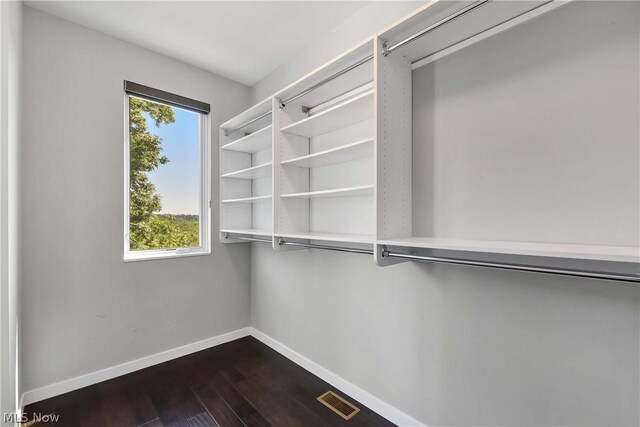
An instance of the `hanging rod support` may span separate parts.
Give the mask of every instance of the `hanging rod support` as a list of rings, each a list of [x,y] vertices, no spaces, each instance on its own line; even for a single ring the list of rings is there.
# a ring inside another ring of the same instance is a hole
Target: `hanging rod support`
[[[233,129],[225,129],[224,133],[226,137],[233,133],[265,117],[266,117],[272,113],[271,109],[259,116],[249,121],[244,123],[237,127]]]
[[[540,267],[520,264],[511,264],[483,261],[477,261],[454,258],[417,255],[392,252],[388,250],[384,245],[381,252],[383,258],[397,258],[418,261],[471,266],[498,269],[522,271],[566,276],[583,277],[598,279],[620,281],[640,283],[640,275],[626,274],[604,273],[571,269],[553,268]]]
[[[233,236],[229,233],[224,233],[223,237],[226,239],[231,239],[244,241],[257,242],[267,243],[271,243],[273,242],[269,239],[265,239],[250,237]]]
[[[492,1],[493,0],[477,0],[471,4],[444,18],[439,21],[395,44],[388,47],[386,41],[383,45],[383,55],[386,56],[399,48],[416,40],[451,22],[452,22],[461,17]]]
[[[281,236],[278,240],[278,245],[281,246],[287,245],[290,246],[302,247],[316,249],[336,251],[343,252],[373,255],[373,251],[372,250],[342,247],[325,245],[311,244],[302,243],[286,241]]]
[[[281,101],[281,109],[289,103],[300,98],[322,86],[323,86],[336,78],[368,62],[373,59],[374,55],[370,55],[353,64],[333,74],[319,82],[313,85],[307,89],[287,99]]]

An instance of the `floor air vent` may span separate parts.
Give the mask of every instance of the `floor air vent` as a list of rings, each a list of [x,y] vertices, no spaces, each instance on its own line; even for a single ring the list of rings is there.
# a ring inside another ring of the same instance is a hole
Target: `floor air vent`
[[[318,397],[319,401],[346,420],[350,419],[358,413],[361,410],[331,391],[329,391]]]

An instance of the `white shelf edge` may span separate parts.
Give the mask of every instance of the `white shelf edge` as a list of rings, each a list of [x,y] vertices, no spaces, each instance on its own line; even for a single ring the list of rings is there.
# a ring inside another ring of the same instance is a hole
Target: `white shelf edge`
[[[223,129],[227,129],[232,128],[260,115],[270,110],[271,108],[271,97],[268,97],[263,100],[253,105],[220,125],[219,127]]]
[[[259,170],[263,168],[271,167],[272,166],[272,162],[268,162],[262,164],[239,170],[231,172],[221,175],[222,178],[226,178],[247,179],[256,179],[254,178],[238,178],[237,175],[239,175]]]
[[[228,143],[219,148],[223,150],[234,151],[250,153],[257,152],[257,151],[249,151],[237,150],[233,147],[246,143],[251,140],[272,129],[273,125],[270,124],[250,134],[236,140]],[[265,149],[272,143],[271,141]],[[259,151],[263,150],[258,150]]]
[[[363,235],[343,233],[334,233],[312,232],[308,233],[275,233],[274,235],[278,237],[307,240],[316,240],[337,242],[374,244],[374,235]]]
[[[340,103],[334,106],[322,111],[317,114],[303,119],[288,125],[280,129],[282,133],[283,132],[287,133],[291,129],[309,122],[318,120],[320,118],[332,112],[348,106],[349,105],[369,96],[373,96],[374,90],[372,89],[361,94]]]
[[[330,149],[314,153],[307,155],[294,158],[282,161],[280,165],[299,166],[294,163],[313,159],[318,158],[354,148],[362,145],[366,145],[374,142],[374,138],[368,138],[366,139],[343,145]],[[336,164],[344,162],[343,160],[338,162],[328,163],[330,164]],[[357,158],[353,158],[344,161],[350,161]],[[373,147],[371,151],[371,156],[373,156]],[[304,165],[299,167],[305,167]]]
[[[373,194],[374,185],[363,185],[365,186],[348,187],[326,190],[308,192],[296,193],[280,194],[282,198],[306,198],[310,199],[314,198],[345,197]]]
[[[347,92],[327,100],[322,103],[315,106],[308,111],[311,116],[316,115],[325,110],[344,101],[359,95],[367,91],[374,90],[375,86],[373,80],[370,81]]]
[[[258,201],[267,200],[272,198],[271,194],[266,196],[257,196],[244,198],[230,199],[221,200],[221,203],[250,203]]]
[[[494,253],[508,255],[541,256],[546,257],[623,262],[640,262],[640,248],[624,246],[590,245],[505,241],[424,238],[414,237],[407,238],[395,238],[378,240],[377,244],[381,245],[410,247],[415,248],[449,250],[488,253]]]

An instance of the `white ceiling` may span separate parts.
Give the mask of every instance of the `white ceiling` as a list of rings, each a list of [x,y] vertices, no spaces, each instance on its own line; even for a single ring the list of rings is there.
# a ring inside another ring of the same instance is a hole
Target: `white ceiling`
[[[127,1],[120,2],[101,1],[27,1],[26,5],[204,69],[247,85],[252,85],[275,69],[293,55],[333,28],[368,3],[368,1]]]

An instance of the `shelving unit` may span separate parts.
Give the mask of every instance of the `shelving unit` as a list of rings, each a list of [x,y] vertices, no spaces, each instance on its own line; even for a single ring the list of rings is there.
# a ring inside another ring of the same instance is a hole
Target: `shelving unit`
[[[271,115],[271,102],[269,98],[223,124],[220,129],[220,238],[223,243],[239,243],[243,241],[226,237],[230,234],[236,234],[254,236],[271,236],[273,227],[271,202],[273,197],[272,178],[273,172],[272,153],[273,129]]]
[[[378,75],[387,76],[377,82],[379,135],[378,146],[378,180],[387,183],[387,190],[378,186],[376,258],[379,266],[421,258],[458,257],[501,266],[516,258],[532,271],[553,270],[579,262],[581,271],[570,274],[597,276],[593,271],[604,270],[603,278],[640,273],[638,207],[628,203],[640,189],[637,183],[637,165],[609,155],[611,139],[603,135],[616,135],[618,152],[637,157],[637,135],[616,119],[627,114],[620,105],[629,105],[625,99],[614,99],[611,90],[588,83],[602,78],[593,75],[597,62],[619,61],[613,68],[634,67],[607,51],[606,43],[639,31],[628,16],[639,13],[639,6],[552,2],[477,2],[462,4],[449,3],[423,9],[379,36],[387,43],[379,45]],[[599,40],[603,57],[595,61],[566,59],[560,67],[500,66],[506,61],[516,65],[569,58],[574,49],[588,49],[587,37]],[[619,111],[600,112],[587,106],[581,94],[596,91],[607,105],[618,105]],[[586,137],[575,123],[598,123],[598,131]],[[638,79],[633,73],[618,73],[613,79],[622,86]],[[558,84],[563,87],[563,98],[551,96]],[[407,257],[382,256],[388,248]],[[548,46],[532,52],[521,45]],[[616,170],[620,181],[601,171]],[[567,29],[573,24],[582,29],[573,33]],[[543,104],[546,115],[536,114]],[[466,11],[448,21],[452,13]],[[453,88],[465,87],[464,93]]]
[[[298,250],[319,245],[324,249],[358,248],[352,253],[372,253],[378,266],[417,260],[617,280],[640,281],[640,184],[637,179],[638,162],[637,125],[624,118],[640,116],[633,90],[639,71],[636,52],[626,51],[619,41],[639,32],[639,3],[547,1],[508,2],[472,1],[431,2],[244,112],[221,126],[221,232],[242,236],[270,237],[275,250]],[[598,40],[598,51],[585,55],[571,55],[576,49],[589,50],[589,40]],[[547,66],[554,61],[562,61],[562,67]],[[600,85],[606,74],[609,87]]]
[[[373,40],[368,40],[274,95],[274,165],[279,165],[274,174],[274,234],[312,241],[337,241],[348,244],[352,243],[373,242],[374,233],[373,220],[374,169],[373,158],[375,142],[373,64],[368,58],[373,54]],[[285,249],[274,245],[277,250]]]

